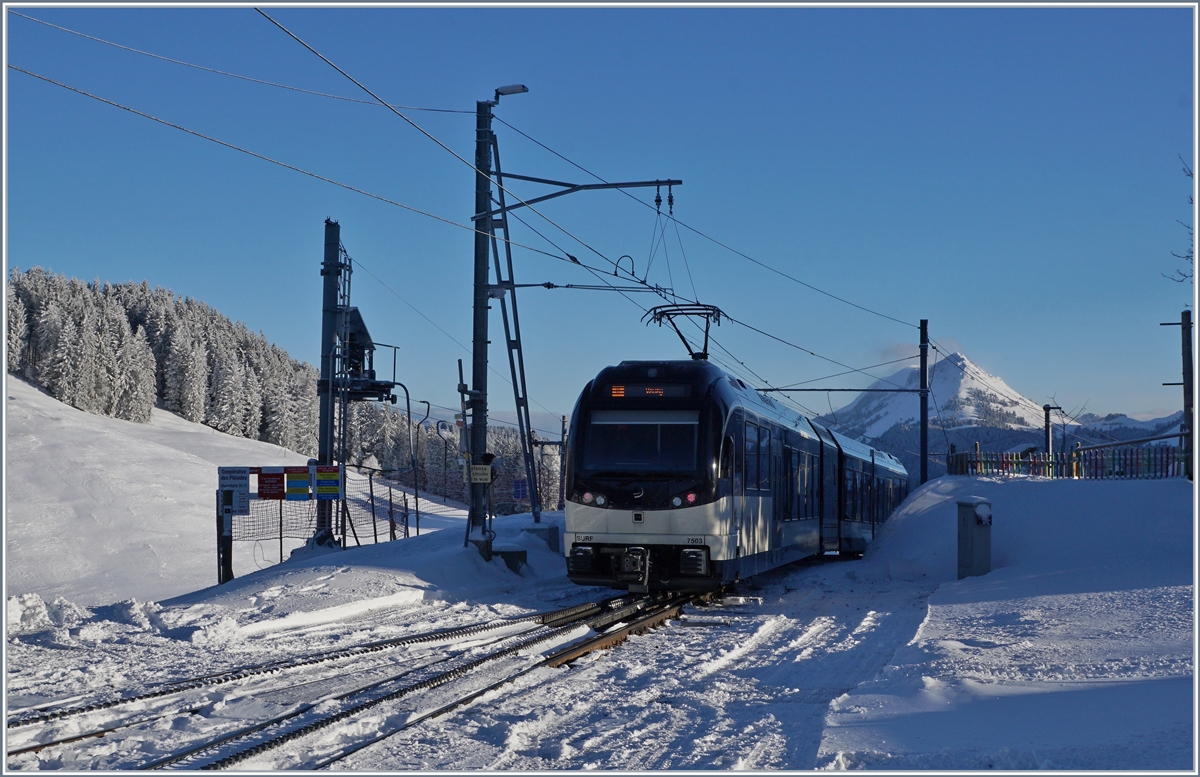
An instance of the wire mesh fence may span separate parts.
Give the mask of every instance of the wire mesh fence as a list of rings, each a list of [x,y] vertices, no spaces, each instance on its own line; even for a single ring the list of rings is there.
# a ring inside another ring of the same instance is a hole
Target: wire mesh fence
[[[1187,460],[1178,447],[1161,445],[1141,447],[1115,447],[1106,449],[1023,456],[1011,453],[987,452],[967,452],[952,454],[948,457],[948,475],[1027,475],[1054,478],[1093,479],[1153,479],[1188,476]]]
[[[347,473],[343,499],[324,503],[331,506],[331,528],[334,539],[342,545],[360,545],[404,539],[412,535],[418,510],[431,514],[454,514],[458,508],[433,503],[424,498],[418,503],[410,488],[393,477],[389,478],[378,472],[369,471],[363,474]],[[292,539],[307,540],[317,533],[319,501],[311,500],[253,499],[249,503],[250,515],[234,517],[232,528],[233,542],[243,542]]]

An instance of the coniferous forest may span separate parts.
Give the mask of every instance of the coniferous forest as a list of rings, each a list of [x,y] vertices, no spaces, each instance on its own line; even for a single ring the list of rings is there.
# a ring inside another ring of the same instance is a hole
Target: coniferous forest
[[[268,442],[308,456],[316,456],[318,423],[317,368],[291,358],[287,352],[202,302],[147,283],[84,282],[36,267],[23,272],[13,267],[7,283],[7,369],[38,384],[58,400],[90,413],[146,424],[155,405],[228,434]],[[350,406],[346,439],[346,463],[390,471],[398,480],[460,501],[467,496],[458,460],[457,429],[411,423],[404,413],[383,404],[355,403]],[[496,510],[504,514],[529,508],[513,493],[513,481],[526,478],[516,429],[489,428],[489,447],[497,456]],[[545,506],[552,509],[557,501],[558,451],[539,451],[539,475]],[[410,459],[410,422],[417,469],[414,477]]]

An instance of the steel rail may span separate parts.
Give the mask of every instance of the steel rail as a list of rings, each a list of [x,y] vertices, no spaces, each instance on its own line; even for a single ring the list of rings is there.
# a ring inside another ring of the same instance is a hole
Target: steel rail
[[[36,714],[11,719],[6,722],[9,729],[50,722],[64,718],[85,714],[125,704],[159,698],[203,687],[220,685],[257,676],[359,656],[391,648],[460,638],[524,622],[537,622],[543,624],[582,612],[600,612],[610,603],[620,601],[626,597],[617,597],[609,600],[588,603],[546,612],[403,637],[398,637],[334,651],[315,654],[295,659],[285,659],[162,684],[157,690],[59,709],[44,710]]]
[[[558,667],[591,652],[613,647],[621,643],[631,635],[643,633],[679,613],[685,605],[703,597],[700,595],[680,598],[657,608],[622,628],[610,633],[600,634],[556,651],[536,663],[460,698],[406,721],[400,726],[348,747],[333,756],[327,757],[306,768],[311,769],[320,769],[342,760],[353,754],[431,718],[440,716],[469,703],[541,667]]]
[[[484,665],[561,636],[565,632],[609,617],[605,614],[588,618],[589,611],[581,608],[581,612],[558,621],[555,626],[546,626],[547,632],[519,642],[418,682],[358,703],[237,751],[212,762],[197,767],[203,769],[220,769],[227,768],[266,751],[329,726],[384,703],[402,698],[415,692],[434,689],[460,678]],[[177,763],[200,753],[245,737],[302,715],[325,701],[309,704],[273,719],[232,733],[190,749],[138,767],[142,769],[155,769]],[[342,700],[376,689],[408,674],[400,675],[343,696],[337,700]],[[645,601],[638,601],[625,607],[622,611],[645,606]],[[619,602],[629,597],[619,597],[610,601]]]

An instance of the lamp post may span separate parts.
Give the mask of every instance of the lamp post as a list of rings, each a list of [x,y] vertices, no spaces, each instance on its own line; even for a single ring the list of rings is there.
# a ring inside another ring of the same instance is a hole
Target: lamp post
[[[436,433],[443,442],[444,446],[443,465],[443,493],[443,497],[448,496],[447,470],[448,466],[448,451],[449,439],[442,435],[442,426],[445,425],[449,434],[449,423],[443,420],[437,420],[435,427]]]
[[[1052,454],[1052,435],[1050,417],[1050,410],[1062,410],[1062,407],[1045,404],[1043,406],[1044,413],[1045,443],[1045,449],[1048,456]],[[1065,444],[1065,436],[1064,438],[1064,446]]]

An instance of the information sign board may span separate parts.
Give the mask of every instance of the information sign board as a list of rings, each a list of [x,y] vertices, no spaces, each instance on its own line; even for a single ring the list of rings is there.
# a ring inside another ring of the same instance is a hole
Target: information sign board
[[[249,515],[249,467],[218,467],[219,489],[222,493],[222,498],[220,504],[224,515]]]
[[[286,482],[286,500],[310,500],[310,488],[309,467],[305,466],[284,467]]]
[[[342,497],[340,465],[317,465],[315,469],[314,495],[317,500],[337,500]]]
[[[286,483],[284,471],[284,467],[261,467],[258,476],[257,495],[259,499],[274,500],[284,500],[286,495]]]
[[[470,465],[471,478],[471,482],[477,484],[488,484],[492,482],[492,469],[490,464],[477,465]]]

